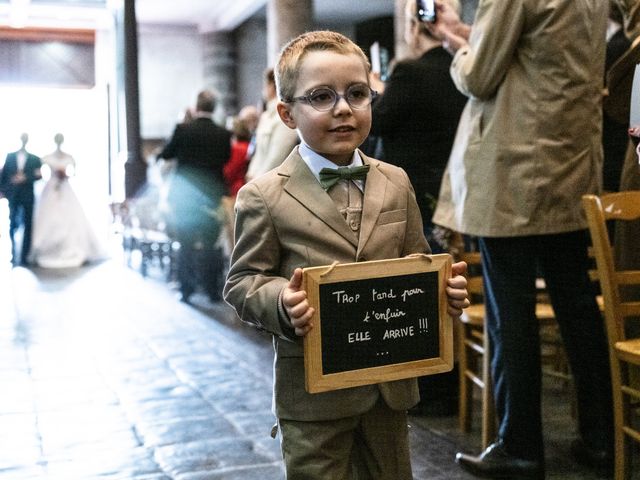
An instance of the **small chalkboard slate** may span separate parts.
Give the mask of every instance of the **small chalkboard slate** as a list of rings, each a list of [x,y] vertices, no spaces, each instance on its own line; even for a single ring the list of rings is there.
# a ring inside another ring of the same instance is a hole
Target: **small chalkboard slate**
[[[313,393],[445,372],[453,369],[453,342],[452,323],[447,313],[446,282],[451,270],[451,257],[447,254],[434,255],[418,255],[398,259],[342,264],[304,269],[303,286],[315,311],[312,321],[314,327],[305,337],[305,384],[308,392]]]

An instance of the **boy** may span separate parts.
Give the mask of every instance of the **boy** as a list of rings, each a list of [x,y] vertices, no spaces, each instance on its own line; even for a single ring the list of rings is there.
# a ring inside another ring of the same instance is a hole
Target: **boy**
[[[288,480],[367,478],[400,480],[412,478],[409,452],[406,411],[418,401],[416,380],[412,379],[309,395],[305,390],[302,337],[314,326],[309,322],[313,312],[301,287],[303,267],[401,257],[414,253],[429,253],[416,200],[407,175],[401,169],[364,156],[357,148],[368,135],[371,122],[371,100],[375,94],[368,86],[369,63],[362,50],[342,34],[321,31],[306,33],[291,41],[281,52],[276,71],[279,116],[288,127],[297,130],[302,142],[279,167],[252,181],[239,191],[236,203],[236,241],[224,295],[243,320],[274,334],[275,363],[274,408],[281,434],[281,445]],[[454,277],[448,281],[449,313],[456,317],[468,303],[466,296],[465,263],[453,266]],[[351,180],[327,181],[322,168],[346,166],[359,167]]]

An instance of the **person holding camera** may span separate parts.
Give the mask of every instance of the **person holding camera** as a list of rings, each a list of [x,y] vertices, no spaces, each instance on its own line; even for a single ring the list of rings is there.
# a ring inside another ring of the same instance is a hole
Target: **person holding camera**
[[[442,46],[442,41],[434,36],[419,18],[417,12],[420,1],[407,0],[405,6],[405,40],[410,50],[410,58],[398,62],[386,83],[381,81],[379,74],[371,73],[371,86],[380,94],[372,106],[372,134],[382,138],[385,160],[404,169],[410,177],[421,212],[426,236],[433,248],[439,249],[430,235],[433,226],[431,220],[440,188],[441,181],[448,160],[459,119],[467,99],[456,87],[449,73],[452,57]],[[459,0],[445,0],[457,13],[461,10]]]
[[[438,18],[429,28],[454,54],[451,72],[457,87],[470,98],[462,115],[433,222],[479,238],[483,262],[487,330],[491,346],[491,368],[499,427],[497,440],[478,456],[459,453],[456,461],[474,475],[490,478],[545,478],[541,406],[541,380],[539,324],[535,316],[536,277],[541,273],[546,283],[572,372],[577,396],[579,437],[569,447],[576,461],[602,471],[612,468],[613,436],[611,389],[607,346],[602,321],[588,273],[588,235],[581,203],[581,195],[600,192],[602,179],[601,110],[608,3],[596,0],[480,0],[473,26],[465,25],[447,3],[436,1]]]

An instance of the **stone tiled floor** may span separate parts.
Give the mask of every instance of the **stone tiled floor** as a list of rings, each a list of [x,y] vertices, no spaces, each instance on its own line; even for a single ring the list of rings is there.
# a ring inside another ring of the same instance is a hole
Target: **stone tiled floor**
[[[196,296],[193,307],[178,302],[168,284],[153,278],[144,279],[116,259],[91,267],[60,271],[0,267],[0,480],[270,480],[283,478],[278,443],[268,436],[273,420],[271,413],[272,350],[269,337],[239,323],[228,307]],[[431,418],[411,417],[411,435],[415,479],[470,479],[452,462],[456,451],[463,449],[477,450],[479,443],[477,425],[470,436],[459,433],[455,417]],[[567,452],[573,429],[567,392],[552,385],[545,389],[545,420],[547,424],[548,478],[589,480],[598,478],[571,463]]]

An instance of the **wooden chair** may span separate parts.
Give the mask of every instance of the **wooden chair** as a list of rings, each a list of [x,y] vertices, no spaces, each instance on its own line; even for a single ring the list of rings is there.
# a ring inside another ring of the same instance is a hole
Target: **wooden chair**
[[[481,438],[482,448],[486,449],[496,438],[496,418],[491,379],[488,335],[484,335],[485,307],[483,300],[483,283],[481,269],[481,252],[461,252],[456,260],[466,261],[468,266],[467,287],[471,300],[471,304],[460,317],[457,330],[457,338],[459,377],[459,425],[462,432],[469,432],[471,428],[474,387],[480,389],[482,409]],[[558,338],[557,325],[553,309],[549,303],[539,300],[536,306],[536,316],[540,322],[541,334],[543,373],[559,378],[566,382],[570,379],[563,348]]]
[[[474,386],[481,391],[482,415],[482,443],[483,449],[493,441],[496,433],[495,411],[490,378],[490,366],[489,355],[484,355],[488,348],[488,340],[484,334],[484,326],[485,308],[482,302],[483,288],[481,270],[481,256],[479,252],[462,252],[458,259],[468,264],[467,287],[472,303],[463,313],[459,319],[457,334],[459,381],[459,427],[465,433],[471,430],[473,400]]]
[[[630,439],[640,443],[640,430],[631,424],[637,416],[634,410],[640,400],[640,389],[630,381],[630,370],[637,370],[640,365],[640,338],[627,338],[625,326],[627,318],[640,316],[640,298],[630,301],[622,298],[620,287],[640,287],[640,270],[616,270],[612,246],[608,235],[606,222],[610,220],[621,221],[640,221],[640,190],[607,194],[602,196],[588,195],[583,196],[582,201],[586,213],[597,266],[597,276],[599,280],[603,297],[604,311],[610,358],[614,408],[615,444],[615,480],[631,479],[631,460],[632,446]]]
[[[176,253],[179,248],[178,243],[168,234],[165,222],[158,210],[156,203],[149,199],[143,197],[112,208],[117,208],[117,219],[122,239],[123,250],[127,266],[132,267],[136,263],[142,276],[147,277],[150,265],[157,264],[163,272],[167,281],[173,280],[175,276]],[[137,251],[139,260],[134,261],[134,255]]]

